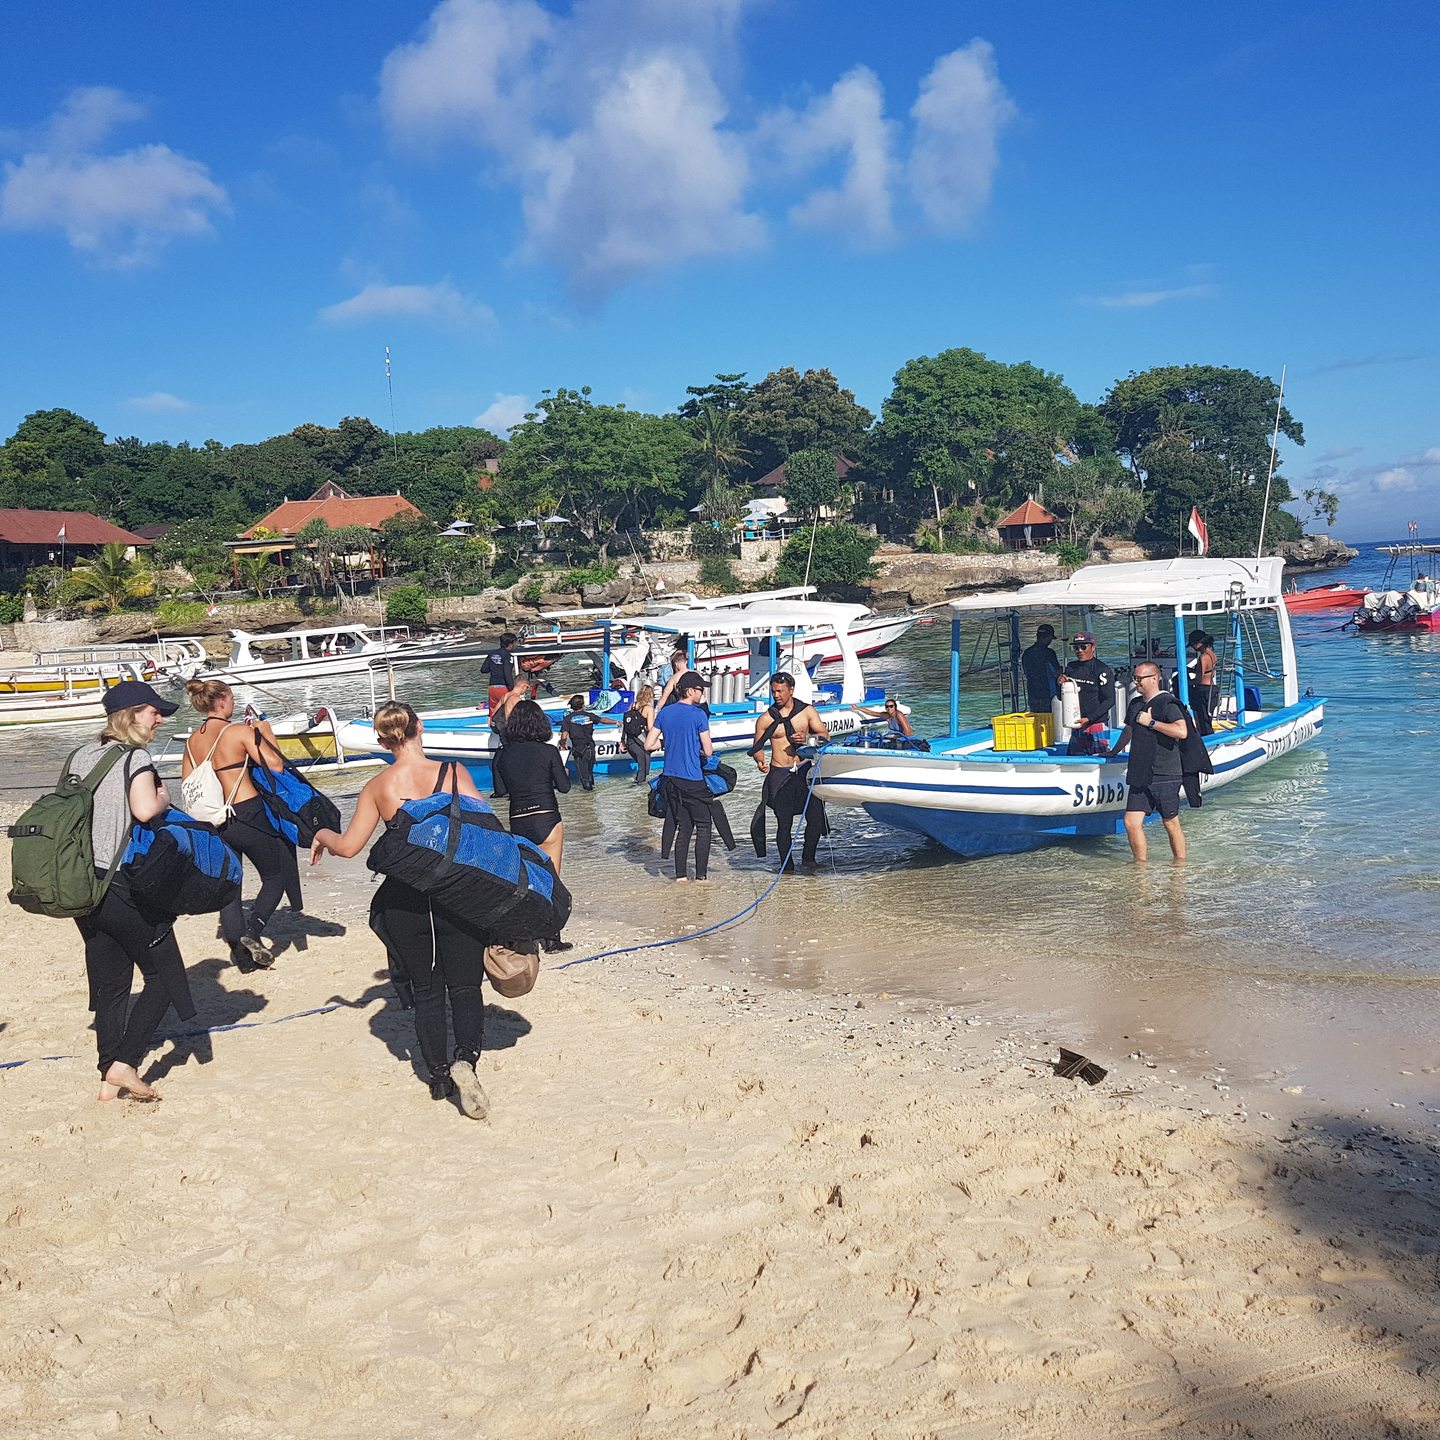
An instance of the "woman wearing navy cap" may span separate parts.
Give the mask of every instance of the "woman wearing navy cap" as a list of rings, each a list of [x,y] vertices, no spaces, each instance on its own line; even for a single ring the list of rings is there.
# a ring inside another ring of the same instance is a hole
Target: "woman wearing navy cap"
[[[190,1019],[196,1012],[170,917],[143,910],[131,896],[124,871],[117,869],[98,908],[75,921],[85,942],[85,957],[101,1079],[98,1100],[159,1100],[159,1092],[142,1080],[138,1072],[161,1020],[172,1005],[181,1019]],[[110,688],[103,699],[107,725],[95,742],[80,748],[71,759],[71,773],[85,776],[119,744],[129,752],[109,770],[95,791],[92,818],[92,847],[98,871],[103,875],[128,839],[132,823],[149,821],[169,809],[170,801],[148,748],[160,723],[179,708],[142,681],[125,681]],[[132,1006],[131,988],[137,968],[144,983]]]

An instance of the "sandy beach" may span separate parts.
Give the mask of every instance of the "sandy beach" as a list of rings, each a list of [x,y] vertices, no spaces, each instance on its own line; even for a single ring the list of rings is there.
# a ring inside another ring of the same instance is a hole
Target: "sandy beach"
[[[545,973],[531,997],[489,1008],[482,1071],[493,1114],[481,1124],[429,1099],[410,1062],[411,1020],[389,999],[357,864],[310,881],[311,918],[277,917],[283,952],[273,972],[244,974],[222,961],[210,920],[180,922],[202,1014],[187,1028],[244,1027],[167,1040],[153,1056],[164,1103],[97,1105],[79,945],[71,925],[7,913],[3,1059],[62,1055],[0,1072],[6,1103],[2,1269],[8,1342],[0,1356],[0,1398],[8,1435],[235,1436],[1120,1436],[1432,1436],[1439,1424],[1440,1155],[1417,1121],[1402,1132],[1387,1117],[1266,1113],[1240,1121],[1226,1098],[1174,1107],[1142,1060],[1115,1059],[1098,1088],[1053,1076],[1054,1045],[993,1015],[909,1016],[882,996],[821,996],[751,982],[701,959],[704,942]],[[578,955],[634,938],[620,927],[583,921],[572,927]]]

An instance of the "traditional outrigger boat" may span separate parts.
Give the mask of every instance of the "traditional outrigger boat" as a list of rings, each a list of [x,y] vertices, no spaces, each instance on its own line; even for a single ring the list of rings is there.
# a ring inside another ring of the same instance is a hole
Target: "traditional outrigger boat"
[[[5,728],[97,720],[102,717],[105,692],[112,686],[126,680],[149,680],[154,678],[154,669],[141,663],[121,661],[107,667],[98,675],[81,670],[63,675],[60,687],[36,691],[22,690],[0,694],[0,726]]]
[[[869,613],[864,606],[802,601],[780,601],[733,610],[681,611],[625,623],[603,624],[596,655],[599,685],[585,692],[594,712],[617,723],[633,702],[639,684],[660,682],[660,668],[673,647],[684,647],[693,667],[708,679],[712,745],[720,753],[746,749],[753,741],[757,720],[769,704],[768,680],[777,669],[793,673],[799,697],[813,703],[834,735],[850,734],[876,722],[857,707],[880,704],[883,691],[867,691],[850,627]],[[422,713],[425,752],[434,758],[459,760],[481,775],[500,746],[484,706]],[[842,676],[839,685],[816,685],[802,659],[811,627],[824,626],[842,653]],[[596,775],[634,772],[634,763],[624,751],[619,724],[596,727]],[[343,724],[337,738],[347,754],[386,755],[368,718]],[[734,657],[705,653],[720,638],[742,637],[747,649]],[[560,698],[545,704],[557,720],[566,703]]]
[[[815,793],[829,804],[859,806],[880,821],[936,840],[965,857],[1015,853],[1060,839],[1119,834],[1126,795],[1124,758],[1066,754],[1065,735],[1042,745],[1052,717],[1021,713],[1020,628],[1022,613],[1058,619],[1063,633],[1092,628],[1092,614],[1125,621],[1127,638],[1109,643],[1128,656],[1169,652],[1181,658],[1173,688],[1183,702],[1190,698],[1184,658],[1188,631],[1224,631],[1220,643],[1222,694],[1214,733],[1206,739],[1215,774],[1202,777],[1206,791],[1232,782],[1317,736],[1323,727],[1324,700],[1299,691],[1295,650],[1281,588],[1281,560],[1195,559],[1083,567],[1066,580],[1033,584],[1011,592],[979,594],[952,601],[950,730],[921,749],[869,749],[863,741],[830,745],[821,754]],[[992,631],[975,669],[996,673],[1012,709],[982,728],[961,728],[962,617],[990,614]],[[1116,720],[1123,720],[1129,670],[1118,669]]]

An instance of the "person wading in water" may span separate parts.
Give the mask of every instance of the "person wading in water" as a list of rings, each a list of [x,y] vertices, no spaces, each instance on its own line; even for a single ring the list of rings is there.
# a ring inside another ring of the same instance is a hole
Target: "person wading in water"
[[[756,723],[756,740],[750,751],[765,779],[761,802],[752,821],[751,836],[758,857],[766,854],[766,808],[773,810],[777,820],[776,843],[784,871],[791,872],[795,869],[791,850],[793,820],[803,811],[806,817],[801,863],[814,866],[820,838],[830,832],[823,802],[811,796],[807,808],[809,761],[801,762],[796,751],[805,743],[827,744],[831,734],[812,705],[795,700],[793,676],[786,672],[776,672],[771,679],[772,704]],[[767,743],[771,751],[768,762],[764,753]]]

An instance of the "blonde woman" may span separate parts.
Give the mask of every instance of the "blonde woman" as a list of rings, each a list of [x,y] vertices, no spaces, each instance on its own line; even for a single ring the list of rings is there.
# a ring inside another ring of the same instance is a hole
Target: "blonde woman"
[[[190,1019],[196,1012],[170,918],[141,908],[132,896],[123,870],[117,870],[98,908],[75,921],[85,942],[85,959],[101,1077],[98,1100],[159,1100],[159,1092],[142,1080],[138,1072],[161,1020],[172,1005],[181,1019]],[[96,867],[103,873],[127,838],[133,821],[149,822],[169,809],[170,801],[148,748],[161,721],[179,708],[142,681],[123,681],[108,690],[104,698],[105,728],[95,742],[81,747],[71,761],[71,774],[87,775],[116,744],[131,752],[112,767],[96,789],[92,818],[92,844]],[[136,969],[144,982],[132,1007],[131,990]]]
[[[637,773],[634,784],[642,786],[648,783],[651,754],[644,744],[645,737],[655,720],[655,691],[653,685],[647,684],[637,693],[634,703],[622,718],[622,732],[624,749],[637,764]]]
[[[187,740],[182,758],[182,780],[208,758],[233,813],[220,829],[225,841],[253,866],[261,881],[247,924],[240,894],[219,913],[220,931],[235,964],[243,969],[272,967],[275,957],[260,936],[282,898],[288,893],[293,910],[302,910],[303,903],[296,850],[271,825],[249,771],[254,764],[279,772],[284,765],[268,722],[234,723],[235,698],[230,686],[220,679],[200,679],[188,682],[185,691],[194,709],[204,717]],[[262,750],[261,736],[271,743]]]
[[[463,1114],[484,1120],[489,1106],[476,1072],[483,1036],[483,1003],[481,993],[485,937],[432,906],[427,896],[393,877],[386,877],[372,900],[370,924],[389,952],[392,975],[408,981],[413,989],[416,1034],[434,1100],[445,1100],[455,1094]],[[388,823],[406,801],[449,789],[453,775],[460,794],[481,798],[465,768],[428,759],[423,752],[423,722],[409,705],[391,701],[378,708],[372,721],[377,738],[395,760],[364,786],[343,836],[331,830],[318,831],[311,849],[311,863],[316,865],[324,851],[348,859],[362,851],[382,821]],[[453,1060],[447,1060],[446,998],[448,994],[455,1036]]]

